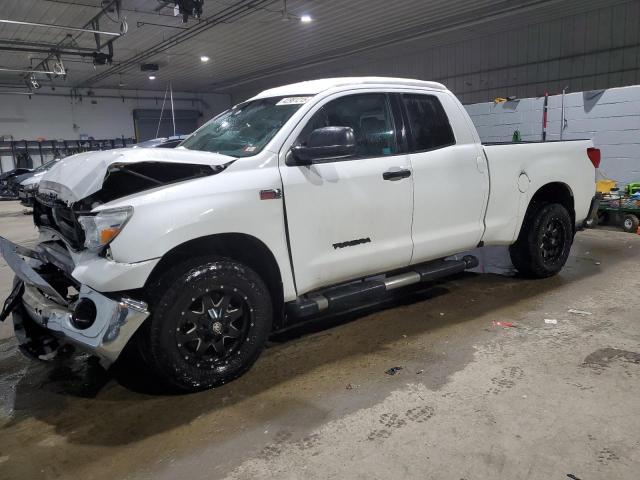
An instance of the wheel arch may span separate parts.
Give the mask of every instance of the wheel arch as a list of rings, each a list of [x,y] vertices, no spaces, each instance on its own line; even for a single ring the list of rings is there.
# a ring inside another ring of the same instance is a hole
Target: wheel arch
[[[180,262],[193,257],[208,255],[217,255],[229,258],[243,263],[252,269],[262,278],[269,289],[272,301],[274,317],[274,329],[280,328],[284,322],[284,294],[282,278],[279,266],[275,257],[266,244],[259,239],[251,235],[243,233],[222,233],[195,238],[178,245],[164,254],[149,276],[145,284],[145,288],[154,284],[159,277],[173,266]]]
[[[540,187],[533,195],[530,200],[518,233],[520,233],[525,223],[535,209],[540,205],[548,203],[558,203],[565,207],[569,213],[575,233],[575,220],[576,216],[575,209],[575,202],[573,192],[570,186],[563,182],[550,182]]]

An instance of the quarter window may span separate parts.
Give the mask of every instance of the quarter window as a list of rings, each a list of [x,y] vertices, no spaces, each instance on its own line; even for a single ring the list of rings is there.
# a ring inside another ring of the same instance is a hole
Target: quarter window
[[[356,141],[356,157],[379,157],[398,153],[398,149],[393,121],[386,94],[357,94],[343,97],[330,101],[314,114],[298,137],[297,144],[305,145],[310,133],[316,129],[329,126],[344,126],[353,128]]]
[[[409,122],[413,136],[413,144],[411,148],[412,152],[429,150],[443,147],[455,144],[455,138],[447,116],[440,102],[435,96],[414,94],[404,94],[403,99],[409,118]]]

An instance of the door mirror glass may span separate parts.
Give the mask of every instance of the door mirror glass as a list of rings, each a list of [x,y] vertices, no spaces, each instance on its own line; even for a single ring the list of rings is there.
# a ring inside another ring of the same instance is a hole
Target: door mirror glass
[[[308,165],[320,161],[338,159],[353,156],[356,152],[356,144],[354,132],[351,127],[337,126],[329,126],[315,129],[310,134],[305,144],[294,146],[291,151],[290,163],[294,165]]]

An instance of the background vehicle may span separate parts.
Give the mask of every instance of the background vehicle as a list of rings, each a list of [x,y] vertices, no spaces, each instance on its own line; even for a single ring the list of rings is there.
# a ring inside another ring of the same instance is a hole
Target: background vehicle
[[[23,168],[17,168],[0,174],[0,196],[9,199],[14,199],[18,197],[17,187],[13,180],[16,177],[28,173],[32,171],[31,169]]]
[[[164,380],[176,388],[194,390],[220,385],[244,373],[258,357],[270,332],[322,311],[352,306],[388,291],[462,271],[478,264],[474,256],[449,257],[485,245],[510,245],[512,261],[522,275],[541,279],[555,274],[565,265],[575,232],[590,215],[595,192],[595,173],[601,154],[589,141],[482,145],[470,118],[453,94],[440,84],[413,80],[368,77],[318,80],[268,90],[214,118],[173,149],[129,149],[81,154],[65,158],[41,179],[33,217],[42,234],[37,250],[29,250],[0,238],[2,253],[18,279],[4,312],[13,311],[23,350],[36,357],[48,355],[65,343],[74,343],[99,355],[107,364],[116,360],[131,338],[147,364]],[[465,192],[465,202],[446,202],[451,191]]]
[[[27,173],[14,177],[13,182],[17,185],[18,197],[23,205],[30,207],[33,205],[33,200],[39,184],[40,180],[44,174],[54,166],[61,159],[55,159],[46,163]]]
[[[597,223],[619,225],[625,231],[629,233],[637,233],[640,223],[640,193],[623,194],[616,189],[608,193],[602,195],[599,204],[597,216]]]

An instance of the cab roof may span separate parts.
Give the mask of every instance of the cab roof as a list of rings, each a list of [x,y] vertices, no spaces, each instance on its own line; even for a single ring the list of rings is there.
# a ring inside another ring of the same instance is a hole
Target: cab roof
[[[315,95],[331,88],[358,85],[394,86],[417,87],[427,88],[437,90],[447,90],[445,86],[440,83],[420,80],[388,77],[340,77],[336,78],[331,78],[306,81],[282,86],[266,90],[253,97],[252,99],[297,95]]]

